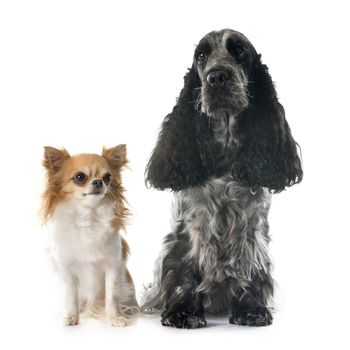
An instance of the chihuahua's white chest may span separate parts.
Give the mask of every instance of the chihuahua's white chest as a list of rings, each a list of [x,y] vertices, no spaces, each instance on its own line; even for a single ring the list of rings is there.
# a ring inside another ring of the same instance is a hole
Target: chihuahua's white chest
[[[51,243],[51,251],[58,262],[66,264],[70,263],[107,261],[113,257],[113,260],[120,258],[121,242],[120,235],[115,230],[112,225],[112,221],[115,215],[113,206],[107,203],[96,207],[79,206],[72,203],[61,203],[56,209],[50,221]]]

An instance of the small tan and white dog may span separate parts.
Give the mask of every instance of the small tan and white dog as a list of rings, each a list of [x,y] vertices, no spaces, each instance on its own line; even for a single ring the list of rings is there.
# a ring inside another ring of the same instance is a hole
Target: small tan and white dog
[[[64,321],[66,325],[78,325],[81,314],[106,319],[112,326],[125,326],[139,317],[139,308],[135,296],[134,284],[126,265],[129,249],[128,244],[121,234],[125,226],[128,211],[121,181],[121,170],[127,164],[125,144],[108,149],[104,148],[101,156],[94,154],[80,154],[72,156],[64,149],[60,150],[52,147],[45,147],[43,164],[47,173],[47,179],[46,188],[43,194],[43,205],[42,209],[43,221],[48,224],[50,233],[51,251],[55,265],[65,284],[65,312]]]

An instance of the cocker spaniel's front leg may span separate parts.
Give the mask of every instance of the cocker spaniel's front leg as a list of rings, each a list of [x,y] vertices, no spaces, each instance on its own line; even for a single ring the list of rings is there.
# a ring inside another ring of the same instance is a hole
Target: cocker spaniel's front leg
[[[164,259],[163,262],[161,295],[162,301],[162,306],[161,323],[165,326],[170,326],[178,328],[198,328],[206,326],[206,321],[204,315],[203,296],[195,290],[199,282],[199,276],[194,262],[184,260],[183,250],[186,245],[182,242],[177,241]]]
[[[231,315],[229,322],[233,324],[251,326],[266,326],[272,324],[273,318],[268,303],[273,293],[273,282],[269,273],[261,272],[259,275],[255,275],[247,287],[243,290],[238,290],[232,299],[231,304]]]

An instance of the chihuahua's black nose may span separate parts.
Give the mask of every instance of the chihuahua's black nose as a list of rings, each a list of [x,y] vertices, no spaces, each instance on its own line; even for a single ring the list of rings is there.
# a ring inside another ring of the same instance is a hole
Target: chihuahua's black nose
[[[93,180],[92,185],[96,188],[100,188],[104,185],[103,184],[102,180]]]

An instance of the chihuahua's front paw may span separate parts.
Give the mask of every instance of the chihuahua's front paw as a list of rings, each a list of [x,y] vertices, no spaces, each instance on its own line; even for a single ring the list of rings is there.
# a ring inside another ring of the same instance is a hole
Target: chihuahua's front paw
[[[69,315],[65,316],[64,320],[64,324],[67,326],[71,326],[78,325],[79,323],[79,316],[77,315]]]
[[[126,326],[126,320],[125,318],[121,316],[114,315],[109,317],[108,316],[108,321],[111,326],[119,327],[123,327]]]

